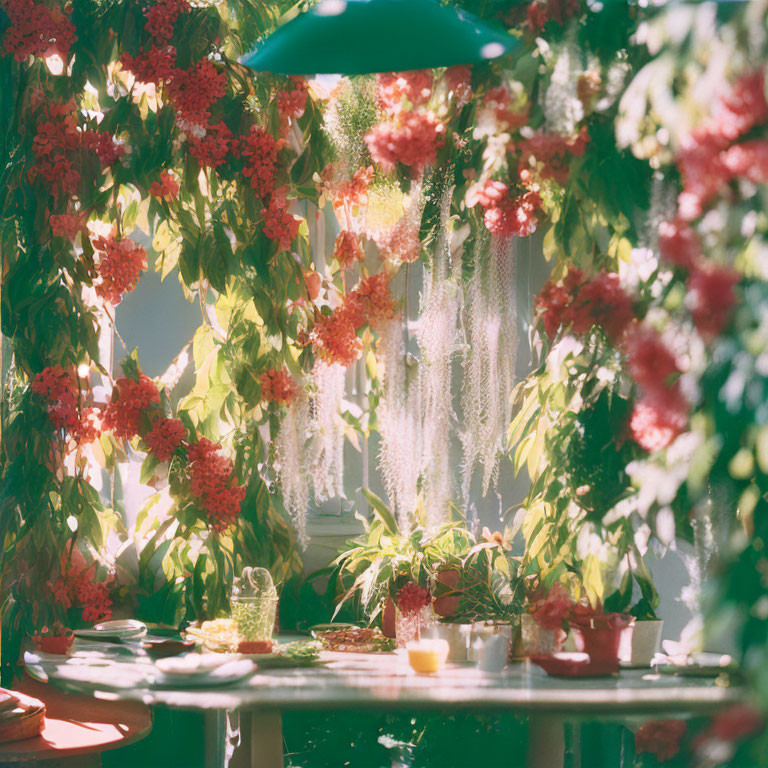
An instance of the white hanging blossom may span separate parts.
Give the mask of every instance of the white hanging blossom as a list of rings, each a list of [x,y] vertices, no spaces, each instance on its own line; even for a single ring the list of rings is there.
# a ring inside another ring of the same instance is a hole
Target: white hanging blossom
[[[421,393],[422,421],[422,469],[427,528],[433,531],[447,520],[453,493],[451,450],[451,438],[454,415],[452,400],[452,359],[458,348],[458,321],[461,297],[458,287],[451,278],[450,225],[449,214],[452,189],[447,189],[442,199],[439,237],[426,278],[422,295],[417,337],[421,351],[421,360],[419,382]]]
[[[584,117],[584,106],[579,96],[578,89],[579,77],[582,73],[583,69],[579,60],[579,53],[576,47],[569,43],[564,46],[557,57],[549,85],[544,96],[543,103],[547,132],[571,137],[578,133],[580,123]]]
[[[306,393],[302,392],[293,399],[288,408],[275,441],[276,460],[275,465],[285,507],[295,526],[299,543],[304,550],[308,544],[307,525],[307,515],[309,507],[309,488],[310,476],[307,461],[306,443],[309,430],[309,402]]]
[[[312,440],[310,450],[310,468],[315,496],[320,501],[335,497],[343,497],[343,463],[345,424],[340,414],[345,389],[346,367],[337,363],[329,364],[319,359],[315,364],[312,375],[315,387],[311,427]]]
[[[383,370],[382,380],[383,394],[377,412],[381,442],[379,464],[383,483],[391,506],[396,515],[401,531],[410,529],[418,504],[419,456],[421,452],[421,441],[419,393],[416,387],[407,387],[406,351],[403,336],[402,317],[398,316],[381,327],[376,359]]]
[[[511,419],[511,398],[515,380],[516,355],[518,342],[516,295],[514,276],[515,248],[513,239],[486,237],[475,252],[474,274],[468,283],[465,324],[467,335],[464,360],[464,384],[462,396],[464,423],[462,441],[464,452],[462,494],[468,500],[472,475],[478,463],[483,466],[483,495],[497,481],[500,455],[505,445],[506,431]]]

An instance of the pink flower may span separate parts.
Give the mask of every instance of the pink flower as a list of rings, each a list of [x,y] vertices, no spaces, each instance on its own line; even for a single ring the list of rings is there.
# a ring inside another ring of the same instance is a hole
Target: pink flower
[[[651,452],[664,449],[678,436],[685,430],[687,423],[687,406],[684,399],[676,394],[671,394],[667,401],[649,398],[639,400],[635,406],[630,421],[630,431],[633,439],[644,449]]]
[[[573,332],[579,334],[588,331],[594,326],[600,326],[613,343],[618,343],[626,329],[634,318],[634,314],[631,300],[621,287],[618,274],[602,271],[580,288],[576,298],[568,310],[568,316],[571,320]]]
[[[645,328],[638,328],[628,335],[625,346],[628,357],[628,367],[630,373],[641,389],[649,396],[655,399],[662,400],[668,395],[669,391],[677,386],[675,378],[680,372],[675,356],[671,353],[659,335],[655,331]]]
[[[436,161],[437,149],[444,144],[444,126],[433,113],[425,110],[402,112],[397,121],[382,122],[366,134],[365,141],[373,159],[384,171],[393,171],[399,163],[411,167],[414,171],[419,172]]]
[[[379,102],[387,111],[395,112],[402,108],[403,99],[407,99],[413,107],[419,107],[428,101],[431,95],[434,81],[432,70],[412,70],[395,73],[386,73],[377,75],[376,89]]]
[[[397,595],[397,606],[401,613],[406,616],[416,614],[431,603],[431,597],[428,590],[419,586],[413,582],[409,582],[400,589]]]
[[[694,270],[688,280],[688,300],[693,320],[699,334],[706,340],[712,341],[728,326],[736,300],[735,288],[741,276],[738,271],[730,267],[709,264],[704,267]]]
[[[660,255],[666,261],[692,270],[701,257],[701,247],[697,235],[686,221],[677,218],[671,221],[664,222],[660,225],[658,238]]]
[[[502,237],[525,237],[535,232],[538,222],[536,211],[541,207],[541,198],[537,192],[527,192],[513,199],[506,197],[497,204],[487,208],[484,215],[484,222],[487,229],[493,234]]]

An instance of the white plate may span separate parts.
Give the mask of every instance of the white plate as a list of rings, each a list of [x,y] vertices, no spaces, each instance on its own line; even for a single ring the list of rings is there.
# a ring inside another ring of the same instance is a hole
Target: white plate
[[[82,630],[78,630],[74,633],[80,637],[92,639],[96,639],[108,637],[126,640],[133,639],[137,639],[147,634],[147,626],[142,621],[132,620],[118,620],[108,621],[97,624],[91,629]]]
[[[192,687],[196,688],[222,686],[231,684],[250,677],[256,671],[256,667],[250,660],[241,659],[239,660],[229,661],[212,669],[201,669],[196,672],[184,673],[177,671],[167,674],[159,670],[151,679],[152,684],[159,687],[183,688]]]

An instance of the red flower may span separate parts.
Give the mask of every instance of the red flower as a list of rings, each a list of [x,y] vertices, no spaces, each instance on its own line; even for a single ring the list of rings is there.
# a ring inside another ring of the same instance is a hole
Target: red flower
[[[215,531],[221,532],[232,526],[239,516],[241,504],[245,496],[246,488],[235,484],[232,476],[233,470],[232,463],[220,454],[221,446],[205,438],[201,438],[198,442],[189,446],[188,452],[190,475],[190,487],[193,495],[199,499],[202,507],[207,513],[211,527]]]
[[[551,20],[555,21],[558,25],[563,26],[568,17],[575,15],[580,9],[580,4],[579,0],[535,0],[528,6],[527,13],[527,20],[530,27],[533,32],[538,32]]]
[[[179,183],[169,171],[162,171],[160,175],[160,181],[154,182],[150,185],[149,192],[153,197],[170,202],[177,199],[180,187]]]
[[[649,329],[641,328],[628,335],[626,342],[626,350],[628,357],[628,366],[630,374],[646,394],[654,399],[663,400],[677,384],[674,377],[681,372],[675,358],[664,343],[658,333]]]
[[[60,366],[56,365],[46,368],[37,375],[31,385],[33,391],[53,402],[63,402],[74,406],[78,400],[79,390],[74,373],[66,370]]]
[[[202,167],[216,168],[225,162],[227,154],[233,146],[233,134],[222,120],[214,125],[208,124],[202,127],[202,136],[196,136],[192,134],[189,138],[189,151]]]
[[[109,596],[109,589],[107,584],[102,582],[91,582],[83,579],[77,588],[77,596],[79,600],[83,605],[82,616],[84,622],[91,623],[95,623],[110,619],[112,615],[112,602]]]
[[[584,333],[596,325],[600,326],[613,343],[617,343],[634,317],[631,300],[620,286],[618,274],[602,271],[580,288],[575,300],[568,309],[568,317],[572,320],[574,334]]]
[[[358,359],[362,350],[362,343],[357,336],[358,320],[357,312],[351,310],[351,305],[347,304],[337,308],[331,315],[320,315],[317,319],[310,335],[314,351],[322,359],[331,364],[338,363],[344,366],[349,366]]]
[[[554,338],[561,326],[565,323],[569,308],[573,300],[575,290],[583,280],[583,273],[577,268],[571,265],[565,278],[560,283],[550,280],[545,284],[535,301],[535,307],[543,323],[545,332],[550,340]]]
[[[263,233],[271,239],[278,241],[278,248],[281,252],[289,249],[293,240],[297,237],[302,220],[289,213],[286,209],[287,202],[285,196],[288,188],[280,188],[279,190],[275,190],[270,199],[268,208],[262,209],[261,214],[264,219]]]
[[[765,720],[761,712],[748,704],[740,702],[732,705],[727,709],[715,715],[712,721],[710,735],[715,738],[727,742],[735,742],[762,731],[765,726]]]
[[[211,60],[204,58],[197,62],[196,66],[187,70],[176,69],[168,85],[168,94],[176,112],[177,121],[184,125],[188,125],[206,126],[210,116],[208,110],[217,100],[224,96],[227,82],[225,73],[218,70]]]
[[[679,218],[662,223],[659,228],[659,249],[661,257],[669,262],[692,270],[701,257],[701,247],[697,235],[688,223]]]
[[[401,108],[403,100],[407,99],[414,108],[420,106],[428,101],[431,95],[434,81],[432,70],[412,70],[402,72],[381,74],[377,75],[376,89],[379,102],[382,107],[388,111],[395,112]]]
[[[355,263],[364,261],[365,255],[359,236],[349,231],[342,231],[336,239],[333,256],[338,262],[341,268],[345,269]]]
[[[154,382],[141,372],[138,381],[127,377],[119,378],[115,383],[111,400],[107,407],[104,417],[104,428],[112,432],[118,438],[130,439],[139,433],[142,414],[160,404],[160,394]]]
[[[262,399],[280,404],[290,405],[298,393],[298,387],[295,381],[289,372],[284,368],[279,370],[271,368],[261,374],[260,379],[262,389],[261,394]]]
[[[52,214],[49,219],[53,235],[57,237],[62,237],[74,242],[77,234],[85,230],[85,214],[82,213],[78,214]]]
[[[149,51],[143,51],[136,57],[131,56],[127,51],[120,56],[120,62],[125,69],[132,73],[139,82],[159,85],[170,82],[174,77],[177,70],[175,66],[177,52],[175,46],[165,45],[161,47],[152,46]]]
[[[527,192],[513,199],[507,197],[497,205],[487,208],[484,217],[485,226],[492,233],[501,237],[524,237],[535,232],[538,222],[536,211],[541,207],[541,198],[537,192]]]
[[[571,612],[572,602],[570,595],[562,584],[554,584],[545,597],[534,602],[530,613],[534,619],[543,629],[552,630],[560,629],[566,616]]]
[[[735,287],[742,276],[734,268],[709,264],[693,271],[688,280],[688,294],[693,321],[700,335],[706,340],[710,341],[717,337],[728,326],[736,300]]]
[[[240,154],[245,159],[243,173],[250,181],[251,187],[259,197],[265,198],[273,191],[277,162],[278,144],[272,135],[263,129],[255,125],[250,128],[249,134],[240,141]]]
[[[143,439],[161,462],[169,461],[182,442],[188,436],[182,420],[166,418],[155,422],[151,431]]]
[[[419,172],[436,161],[437,149],[444,144],[444,126],[433,113],[425,110],[402,112],[396,122],[382,122],[366,134],[365,141],[373,160],[385,171],[393,171],[401,163]]]
[[[162,0],[164,1],[145,10],[144,14],[146,18],[145,30],[160,43],[167,43],[173,35],[175,22],[180,15],[189,11],[190,7],[186,0]]]
[[[657,720],[647,722],[636,731],[635,738],[635,752],[640,753],[647,752],[655,756],[659,762],[664,762],[673,758],[680,750],[680,743],[686,732],[686,722],[682,720]]]
[[[673,390],[667,399],[653,398],[642,398],[635,404],[630,421],[630,431],[633,439],[644,449],[651,452],[664,449],[685,430],[687,422],[687,404],[680,394]]]
[[[397,606],[401,613],[406,616],[416,614],[431,603],[431,597],[428,590],[419,586],[413,582],[409,582],[400,589],[397,595]]]
[[[552,179],[562,186],[568,181],[570,159],[574,156],[580,156],[584,154],[589,137],[586,127],[582,127],[580,133],[574,137],[568,137],[555,134],[537,133],[519,143],[520,160],[518,168],[521,179],[527,179],[532,169],[543,179]]]
[[[768,140],[756,140],[732,146],[721,155],[722,164],[733,177],[743,177],[756,184],[765,183],[768,179]]]
[[[529,118],[529,111],[527,106],[522,109],[518,109],[517,105],[512,103],[512,94],[505,86],[501,85],[486,92],[483,98],[483,105],[493,111],[496,120],[500,129],[509,132],[515,131],[528,124]]]
[[[147,259],[145,249],[128,238],[118,240],[111,234],[109,237],[99,237],[93,241],[93,247],[97,251],[99,258],[97,267],[98,279],[95,283],[96,294],[115,306],[121,302],[123,294],[132,291],[137,285],[141,272],[147,269]]]
[[[74,25],[57,6],[50,8],[41,4],[36,4],[30,0],[8,0],[5,9],[12,26],[6,30],[3,37],[3,46],[6,53],[12,55],[17,62],[23,62],[28,56],[42,57],[57,53],[63,60],[67,60],[71,46],[77,39]]]
[[[352,294],[351,298],[359,303],[362,311],[371,327],[376,328],[396,316],[396,309],[389,290],[389,281],[387,276],[384,272],[364,278]]]
[[[305,82],[300,78],[294,78],[294,88],[290,90],[282,90],[278,92],[276,99],[276,103],[280,119],[280,135],[286,135],[289,129],[290,120],[301,118],[305,112],[307,99],[308,95]]]

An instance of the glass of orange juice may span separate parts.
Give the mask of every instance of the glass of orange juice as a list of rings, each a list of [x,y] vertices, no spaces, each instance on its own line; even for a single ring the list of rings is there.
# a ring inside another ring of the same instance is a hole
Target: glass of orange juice
[[[409,642],[406,647],[410,666],[416,672],[422,674],[434,674],[438,673],[446,661],[449,650],[449,643],[443,639],[435,638],[433,639],[422,639]]]

